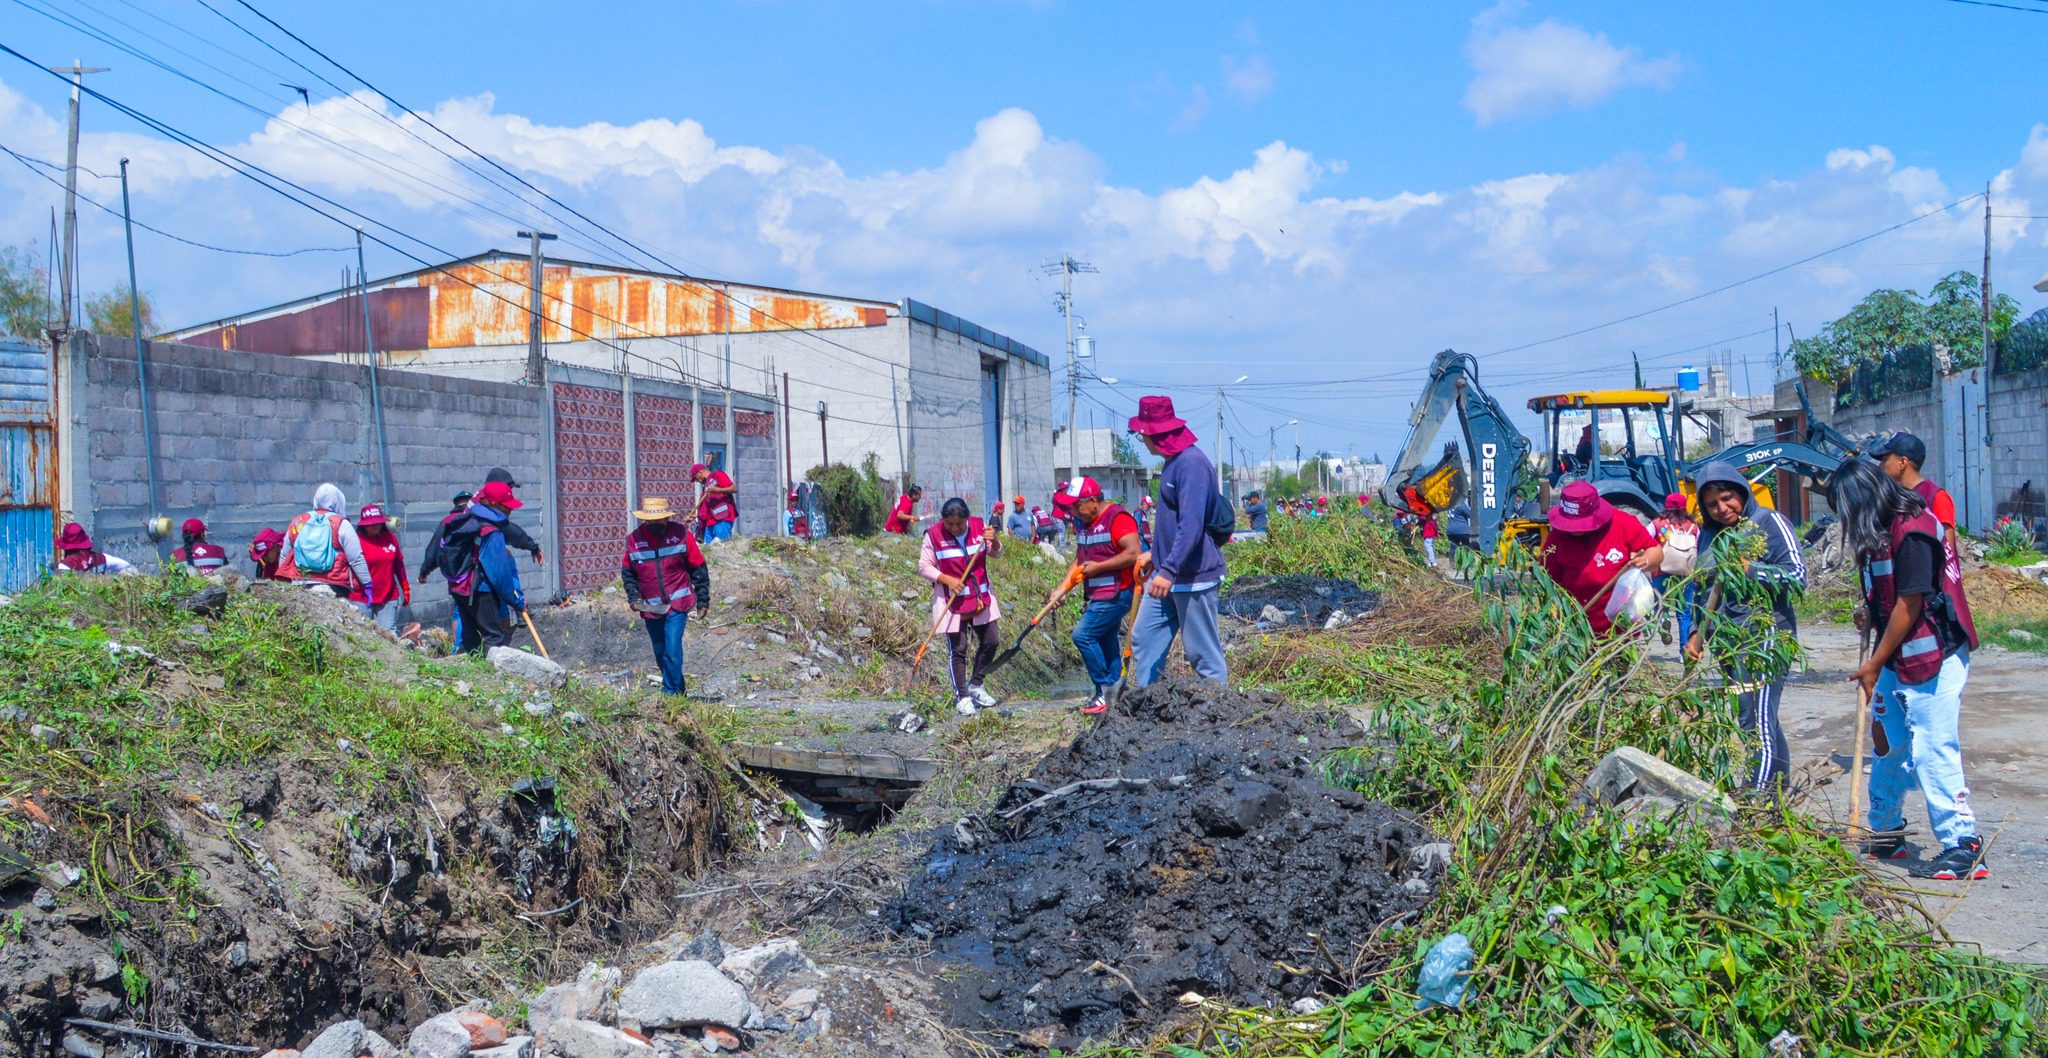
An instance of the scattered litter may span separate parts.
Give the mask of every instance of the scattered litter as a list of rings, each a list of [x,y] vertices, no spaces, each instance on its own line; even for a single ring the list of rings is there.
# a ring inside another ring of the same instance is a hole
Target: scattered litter
[[[1468,938],[1461,932],[1453,932],[1434,944],[1426,954],[1420,973],[1416,1011],[1425,1010],[1432,1006],[1456,1008],[1461,1004],[1474,954]]]
[[[1280,576],[1252,576],[1233,581],[1225,588],[1219,601],[1219,611],[1223,614],[1272,626],[1289,625],[1313,628],[1324,628],[1337,613],[1344,614],[1347,624],[1378,610],[1382,601],[1379,594],[1363,588],[1353,581],[1299,574]]]

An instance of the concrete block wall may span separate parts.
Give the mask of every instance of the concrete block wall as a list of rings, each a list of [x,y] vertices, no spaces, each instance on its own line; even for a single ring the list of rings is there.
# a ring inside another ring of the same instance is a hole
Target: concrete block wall
[[[1885,435],[1899,431],[1911,432],[1927,442],[1929,450],[1928,464],[1922,468],[1925,475],[1938,482],[1945,481],[1941,474],[1941,397],[1938,389],[1930,388],[1871,403],[1833,410],[1830,423],[1851,437],[1860,438],[1867,435]]]
[[[2020,486],[2030,482],[2036,502],[2048,492],[2048,367],[2006,375],[1993,375],[1989,381],[1989,411],[1992,451],[1992,482],[1999,513],[2012,513],[2013,498]],[[2037,509],[2021,513],[2034,514],[2048,513]]]
[[[260,527],[280,528],[309,507],[314,487],[328,481],[342,487],[352,510],[381,496],[368,373],[362,366],[160,343],[149,345],[149,380],[162,504],[149,506],[139,386],[132,342],[81,335],[67,354],[65,421],[66,503],[103,548],[146,566],[178,544],[150,542],[142,530],[148,514],[163,514],[175,524],[195,515],[209,524],[209,537],[227,549],[236,567],[248,575],[247,544]],[[390,370],[379,374],[393,482],[391,506],[401,519],[401,538],[412,570],[454,492],[477,487],[491,466],[505,465],[521,483],[524,507],[514,518],[543,542],[546,513],[545,418],[539,392],[527,387]],[[440,619],[448,610],[446,591],[437,578],[432,586],[414,585],[414,608],[423,619]],[[522,555],[522,576],[531,595],[542,596],[540,571]]]

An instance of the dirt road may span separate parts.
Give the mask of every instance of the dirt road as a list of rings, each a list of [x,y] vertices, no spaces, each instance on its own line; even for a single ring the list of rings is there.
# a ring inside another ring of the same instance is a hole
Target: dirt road
[[[1980,946],[1985,953],[2015,961],[2048,964],[2048,823],[2048,726],[2042,723],[2048,690],[2048,657],[1987,646],[1974,656],[1964,701],[1963,744],[1966,774],[1982,833],[1990,848],[1993,872],[1988,880],[1970,883],[1936,881],[1923,877],[1936,854],[1918,791],[1908,794],[1906,813],[1913,859],[1879,868],[1912,880],[1927,911],[1941,921],[1957,943]],[[1853,748],[1856,693],[1845,681],[1856,665],[1857,635],[1848,625],[1803,627],[1801,636],[1808,650],[1807,671],[1790,681],[1781,710],[1797,769],[1829,759],[1846,770]],[[1837,774],[1834,781],[1817,789],[1808,807],[1817,815],[1840,820],[1847,812],[1848,777]]]

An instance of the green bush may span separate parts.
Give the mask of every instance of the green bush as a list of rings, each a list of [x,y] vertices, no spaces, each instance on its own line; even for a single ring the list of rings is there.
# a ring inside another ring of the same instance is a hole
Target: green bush
[[[2034,548],[2032,534],[2025,524],[2007,515],[1999,519],[1995,526],[1986,534],[1987,557],[1990,561],[2010,565],[2028,565],[2041,560],[2041,554]]]
[[[807,472],[806,479],[822,487],[828,530],[835,535],[871,536],[879,530],[887,510],[882,481],[878,472],[878,457],[870,452],[858,470],[843,463],[814,467]]]

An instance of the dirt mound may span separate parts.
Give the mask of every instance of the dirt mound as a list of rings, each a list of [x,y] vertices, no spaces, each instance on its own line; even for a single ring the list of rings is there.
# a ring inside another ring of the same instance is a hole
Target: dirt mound
[[[931,939],[937,956],[973,965],[977,971],[952,999],[956,1028],[1010,1033],[1043,1047],[1136,1030],[1160,1022],[1189,991],[1239,1004],[1276,1003],[1349,986],[1360,971],[1356,953],[1377,928],[1426,904],[1435,887],[1409,853],[1433,839],[1414,818],[1323,783],[1320,764],[1334,751],[1357,741],[1349,721],[1301,712],[1272,696],[1242,694],[1200,681],[1175,681],[1132,692],[1108,719],[1048,756],[985,815],[967,819],[938,841],[900,903],[883,912],[893,929]]]
[[[2008,567],[1990,565],[1964,573],[1964,589],[1973,613],[1979,615],[2033,619],[2048,617],[2048,587]]]
[[[1320,627],[1338,610],[1354,618],[1373,612],[1380,607],[1380,595],[1349,580],[1298,574],[1278,576],[1252,576],[1233,581],[1223,592],[1219,602],[1219,611],[1223,614],[1253,621],[1260,620],[1267,607],[1276,608],[1285,618],[1287,623]]]

